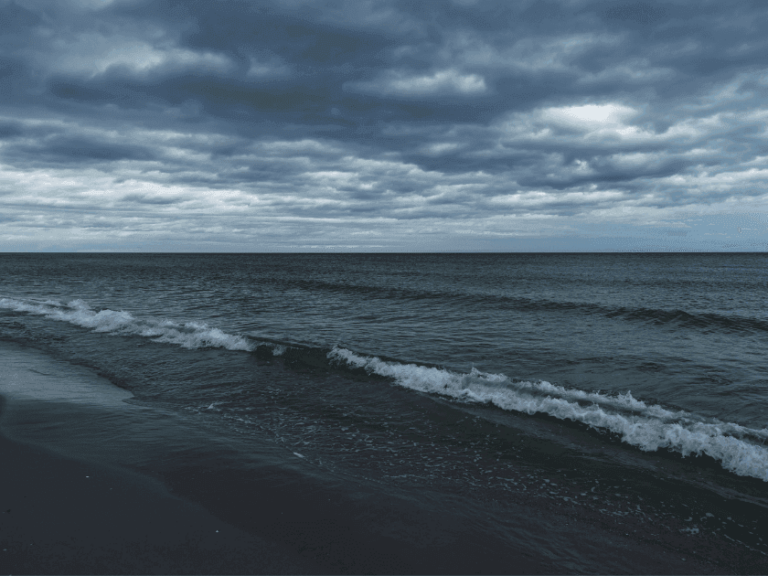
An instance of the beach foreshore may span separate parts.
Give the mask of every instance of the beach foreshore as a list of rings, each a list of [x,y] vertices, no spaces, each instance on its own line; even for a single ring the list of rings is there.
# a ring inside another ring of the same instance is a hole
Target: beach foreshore
[[[0,460],[4,465],[0,478],[0,572],[6,574],[117,574],[294,573],[303,571],[301,565],[275,551],[269,543],[224,523],[200,507],[169,494],[159,483],[126,470],[118,470],[92,463],[70,459],[41,448],[0,437]]]
[[[91,452],[83,438],[74,433],[72,441],[81,446],[76,456],[47,448],[66,446],[55,424],[63,419],[59,407],[68,396],[72,410],[81,410],[81,418],[89,419],[87,400],[110,404],[110,396],[119,400],[131,395],[110,385],[81,367],[70,366],[46,357],[38,351],[3,343],[0,378],[0,517],[0,574],[204,574],[309,573],[315,570],[278,545],[224,522],[199,505],[171,493],[158,479],[106,461],[96,450],[91,458],[81,458]],[[7,437],[15,431],[17,435],[31,434],[36,444]],[[50,442],[46,442],[46,421],[49,427]],[[7,417],[13,411],[18,420]]]
[[[461,496],[410,495],[387,490],[384,485],[355,484],[312,469],[298,456],[292,465],[281,449],[249,443],[246,459],[234,441],[217,440],[180,422],[173,415],[127,402],[132,395],[86,369],[15,344],[0,343],[0,504],[0,574],[133,574],[456,573],[565,573],[576,554],[582,566],[594,564],[594,573],[708,573],[759,572],[755,564],[731,564],[732,552],[723,550],[723,564],[705,550],[682,550],[674,544],[661,545],[642,534],[614,533],[596,523],[523,504],[504,503],[503,515],[483,526],[467,521]],[[514,539],[493,533],[493,524],[501,522]]]

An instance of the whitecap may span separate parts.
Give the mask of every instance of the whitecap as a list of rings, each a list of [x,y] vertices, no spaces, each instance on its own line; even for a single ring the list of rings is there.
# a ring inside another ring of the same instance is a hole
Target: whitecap
[[[414,390],[450,397],[461,402],[491,404],[505,410],[530,414],[545,414],[560,419],[583,423],[592,428],[617,434],[626,443],[645,451],[654,451],[663,448],[677,452],[684,457],[692,455],[707,455],[720,462],[724,468],[741,476],[749,476],[768,481],[768,450],[764,445],[753,443],[750,439],[762,440],[768,437],[768,429],[758,430],[716,420],[706,421],[684,411],[673,411],[635,399],[629,392],[615,396],[566,388],[546,382],[517,382],[502,374],[485,373],[473,368],[470,373],[458,373],[438,368],[392,362],[357,354],[347,349],[336,347],[327,354],[330,359],[389,378],[399,385]]]

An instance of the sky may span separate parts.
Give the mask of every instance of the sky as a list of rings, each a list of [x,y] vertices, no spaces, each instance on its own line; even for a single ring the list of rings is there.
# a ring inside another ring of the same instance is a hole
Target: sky
[[[638,1],[328,1],[0,0],[0,251],[239,252],[384,252],[765,251],[768,245],[768,8],[766,2]]]

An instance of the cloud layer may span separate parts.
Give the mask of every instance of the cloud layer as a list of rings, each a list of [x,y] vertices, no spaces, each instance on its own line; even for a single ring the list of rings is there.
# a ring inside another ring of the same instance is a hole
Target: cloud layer
[[[358,251],[447,250],[764,250],[768,243],[768,10],[763,3],[570,1],[556,2],[245,2],[97,0],[0,0],[0,250]]]

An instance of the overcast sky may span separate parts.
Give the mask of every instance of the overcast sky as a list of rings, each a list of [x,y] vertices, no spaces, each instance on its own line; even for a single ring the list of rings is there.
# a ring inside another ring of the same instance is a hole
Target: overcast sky
[[[768,239],[768,6],[766,2],[470,1],[318,1],[0,0],[0,251],[494,251],[767,250]]]

